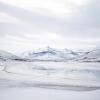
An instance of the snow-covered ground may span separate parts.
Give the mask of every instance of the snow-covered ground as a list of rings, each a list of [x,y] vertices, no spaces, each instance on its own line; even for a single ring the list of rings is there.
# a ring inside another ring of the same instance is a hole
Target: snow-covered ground
[[[15,80],[26,82],[30,82],[38,84],[52,85],[63,86],[76,86],[81,87],[79,86],[86,87],[100,87],[100,63],[74,63],[68,62],[70,63],[62,62],[27,62],[9,61],[2,61],[4,62],[0,62],[0,78],[3,79],[7,79],[17,81]]]
[[[46,61],[36,62],[32,62],[14,61],[10,60],[6,61],[2,61],[1,59],[0,64],[0,100],[34,100],[32,99],[39,100],[67,100],[65,99],[72,100],[99,100],[100,98],[100,74],[100,63],[89,63],[63,62],[50,62]]]
[[[61,90],[47,89],[39,88],[35,88],[31,87],[33,88],[14,88],[0,89],[0,100],[100,100],[100,90],[93,91],[83,92],[69,91]]]

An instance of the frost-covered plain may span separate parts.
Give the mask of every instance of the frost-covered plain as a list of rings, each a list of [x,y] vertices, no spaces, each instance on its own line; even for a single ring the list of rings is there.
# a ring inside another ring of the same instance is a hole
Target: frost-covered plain
[[[99,91],[100,85],[100,63],[89,63],[63,62],[52,62],[46,61],[38,62],[34,62],[14,61],[10,60],[8,61],[0,61],[0,98],[3,98],[0,100],[30,100],[28,99],[33,100],[35,97],[35,100],[46,100],[50,99],[55,100],[64,100],[68,99],[73,100],[99,100],[100,98],[100,89]],[[94,91],[91,90],[96,90]]]
[[[5,79],[9,80],[18,81],[26,83],[28,82],[29,85],[29,83],[34,84],[39,84],[43,86],[43,87],[45,86],[64,87],[69,86],[86,87],[90,88],[88,87],[96,88],[100,87],[100,63],[82,63],[60,62],[26,62],[14,61],[10,60],[12,61],[1,61],[0,64],[0,77],[1,79]]]
[[[35,88],[31,87],[33,88],[12,88],[4,89],[0,89],[0,100],[100,100],[100,90],[85,92],[68,91],[67,90],[65,91],[66,90],[61,90],[47,89],[39,88]]]

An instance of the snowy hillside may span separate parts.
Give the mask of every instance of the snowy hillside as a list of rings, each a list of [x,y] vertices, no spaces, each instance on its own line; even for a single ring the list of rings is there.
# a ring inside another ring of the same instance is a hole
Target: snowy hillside
[[[71,60],[79,56],[79,54],[78,53],[68,49],[64,49],[60,51],[63,52],[64,57],[69,60]]]
[[[92,62],[100,62],[100,49],[96,49],[89,51],[84,54],[85,55],[80,56],[77,60],[81,61]]]
[[[85,50],[78,50],[74,51],[67,49],[57,49],[49,47],[45,47],[47,48],[42,48],[35,50],[27,51],[22,53],[18,55],[15,55],[11,53],[1,50],[0,51],[0,59],[7,60],[7,59],[14,60],[18,60],[31,61],[35,60],[44,61],[80,61],[84,62],[82,61],[89,62],[100,62],[100,49],[87,50],[83,51]]]
[[[53,48],[47,47],[45,48],[40,48],[40,49],[27,52],[25,52],[21,55],[25,58],[27,58],[33,60],[35,59],[40,60],[52,60],[55,61],[53,60],[58,61],[64,60],[62,61],[70,60],[77,56],[78,56],[78,54],[72,51],[67,49],[59,50]]]
[[[0,51],[0,60],[9,60],[7,59],[14,60],[19,59],[21,58],[11,53],[1,50]]]

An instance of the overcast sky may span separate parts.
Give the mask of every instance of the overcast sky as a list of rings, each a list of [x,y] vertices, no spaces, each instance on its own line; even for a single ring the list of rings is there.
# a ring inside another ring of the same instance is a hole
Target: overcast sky
[[[91,48],[94,47],[99,46],[100,42],[100,0],[0,0],[0,49],[17,52],[15,51],[22,51],[49,46],[56,48],[60,48],[79,49]]]

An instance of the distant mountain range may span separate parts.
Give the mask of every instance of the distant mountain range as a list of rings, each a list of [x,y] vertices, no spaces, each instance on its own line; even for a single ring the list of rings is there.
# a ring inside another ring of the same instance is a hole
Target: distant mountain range
[[[93,49],[93,50],[86,52],[82,55],[80,57],[76,58],[76,61],[80,61],[89,62],[100,62],[100,49]]]
[[[13,54],[6,51],[0,50],[0,60],[21,60],[22,58],[18,56]]]
[[[44,48],[41,48],[37,50],[33,51],[35,50],[27,52],[24,52],[22,55],[23,58],[27,58],[31,60],[49,60],[52,61],[50,60],[57,61],[64,61],[72,59],[76,57],[77,55],[78,57],[78,54],[70,50],[66,49],[60,50],[48,47]]]
[[[54,48],[48,47],[44,48],[42,48],[35,50],[27,51],[20,54],[20,56],[14,54],[1,50],[0,51],[0,59],[3,60],[13,60],[28,61],[32,61],[36,60],[45,61],[72,61],[87,62],[100,62],[100,49],[94,49],[90,51],[73,51],[68,49],[64,49],[60,50]]]

